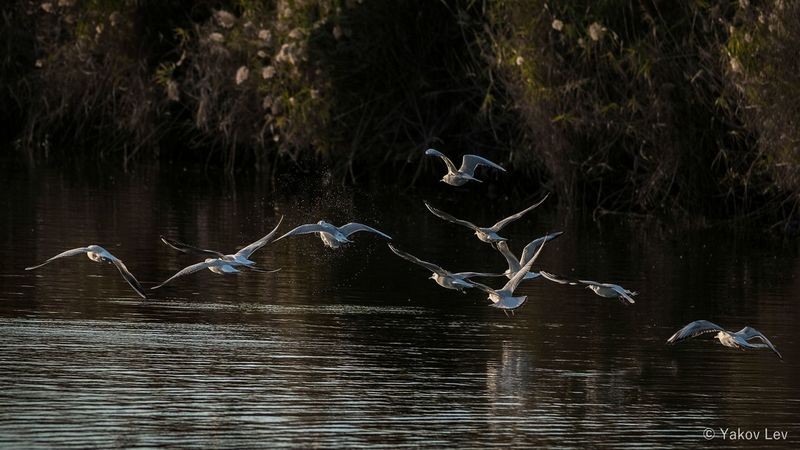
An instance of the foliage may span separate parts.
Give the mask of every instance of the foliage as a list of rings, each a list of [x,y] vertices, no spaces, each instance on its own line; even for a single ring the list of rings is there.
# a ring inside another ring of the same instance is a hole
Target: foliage
[[[83,159],[124,166],[141,159],[186,159],[224,166],[226,171],[324,168],[335,179],[355,182],[387,176],[409,181],[441,169],[436,162],[420,163],[423,149],[432,145],[452,154],[477,152],[511,165],[527,187],[538,182],[558,193],[562,203],[593,208],[596,213],[615,211],[675,214],[687,217],[760,214],[793,218],[800,194],[799,107],[800,83],[796,50],[800,41],[800,5],[782,0],[669,2],[658,0],[623,1],[535,0],[462,1],[256,0],[139,2],[134,0],[16,0],[2,8],[4,26],[0,38],[7,52],[0,64],[0,97],[6,117],[18,132],[4,138],[16,142],[30,162]]]

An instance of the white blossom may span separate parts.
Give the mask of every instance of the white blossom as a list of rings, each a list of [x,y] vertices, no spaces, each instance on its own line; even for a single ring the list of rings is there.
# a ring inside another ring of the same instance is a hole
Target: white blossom
[[[235,25],[236,17],[231,13],[223,10],[219,10],[214,13],[214,17],[219,25],[224,28],[231,28]]]
[[[235,79],[237,85],[239,85],[246,81],[249,77],[249,70],[246,66],[242,66],[237,70],[236,74]]]
[[[597,22],[593,22],[589,27],[588,31],[590,38],[594,41],[599,41],[604,35],[607,29],[601,25]]]

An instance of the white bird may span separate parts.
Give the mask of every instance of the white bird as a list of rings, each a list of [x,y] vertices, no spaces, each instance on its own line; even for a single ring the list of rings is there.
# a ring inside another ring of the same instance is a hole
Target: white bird
[[[447,166],[448,172],[440,181],[444,182],[453,186],[460,186],[470,181],[483,182],[473,177],[477,166],[484,165],[506,172],[503,167],[485,158],[475,155],[467,154],[462,157],[462,163],[460,168],[456,168],[453,162],[446,156],[433,148],[426,150],[425,154],[431,156],[436,156],[442,159]]]
[[[638,292],[628,290],[616,284],[607,283],[603,283],[587,280],[569,280],[557,275],[543,271],[539,271],[540,275],[546,279],[561,284],[577,285],[582,284],[599,296],[606,298],[618,298],[624,305],[634,304],[635,300],[631,297],[638,295]]]
[[[27,270],[32,270],[43,266],[57,259],[82,254],[86,254],[89,259],[96,262],[102,262],[114,264],[117,269],[129,285],[143,298],[147,298],[144,289],[138,281],[130,272],[121,260],[116,257],[99,245],[90,245],[86,247],[77,248],[65,251],[55,256],[50,258],[43,263],[38,265],[24,268]]]
[[[297,227],[278,238],[276,242],[284,238],[292,236],[312,233],[316,233],[321,239],[326,246],[335,249],[347,243],[353,242],[349,238],[353,233],[364,231],[375,233],[387,239],[392,240],[390,236],[369,226],[358,223],[349,223],[339,227],[333,225],[324,221],[320,221],[315,224],[306,224]]]
[[[162,237],[162,241],[169,246],[183,252],[191,253],[196,252],[216,255],[216,257],[208,258],[201,262],[186,267],[175,274],[163,282],[150,289],[157,289],[177,278],[206,269],[214,273],[219,274],[236,273],[241,272],[236,267],[244,267],[256,271],[272,273],[281,269],[264,271],[254,267],[256,263],[249,259],[252,254],[270,242],[276,233],[283,219],[283,215],[273,230],[262,238],[252,243],[233,254],[222,255],[221,253],[211,250],[202,249],[178,242],[166,239]]]
[[[715,338],[718,339],[721,344],[725,346],[742,350],[770,348],[780,359],[784,359],[767,337],[757,330],[751,327],[747,326],[736,332],[730,332],[715,324],[705,320],[698,320],[690,323],[677,332],[666,341],[670,345],[705,334],[716,332]],[[763,343],[749,343],[753,339],[758,339]]]
[[[435,264],[420,259],[412,255],[397,249],[392,244],[387,244],[393,253],[408,261],[421,266],[433,272],[430,278],[444,288],[458,290],[464,293],[464,289],[475,287],[475,283],[469,279],[473,277],[492,277],[503,276],[503,274],[484,273],[476,272],[460,272],[454,273],[446,270]]]
[[[442,219],[468,228],[474,230],[475,234],[481,241],[492,244],[508,240],[498,234],[504,227],[521,218],[523,215],[539,206],[548,198],[549,194],[546,194],[540,201],[519,212],[501,220],[490,227],[479,227],[468,221],[455,218],[451,215],[431,206],[425,201],[424,204],[431,213]]]
[[[491,306],[505,310],[507,315],[507,311],[513,311],[522,306],[527,301],[527,296],[513,296],[514,292],[519,285],[525,278],[534,262],[545,246],[546,240],[544,240],[536,252],[509,280],[501,289],[495,289],[473,281],[474,286],[488,294],[488,299],[493,302]]]
[[[497,248],[505,258],[509,267],[504,273],[508,279],[512,278],[536,253],[538,249],[546,241],[552,240],[563,234],[563,232],[555,232],[536,239],[532,241],[524,248],[520,259],[517,259],[515,255],[510,250],[506,241],[502,241],[497,244]],[[525,275],[524,280],[536,279],[540,276],[540,272],[529,272]]]

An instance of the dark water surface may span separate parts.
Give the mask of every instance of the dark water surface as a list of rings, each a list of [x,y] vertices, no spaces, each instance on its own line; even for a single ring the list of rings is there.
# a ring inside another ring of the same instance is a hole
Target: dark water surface
[[[159,243],[159,234],[229,252],[264,235],[285,214],[284,229],[325,218],[338,224],[357,219],[391,234],[398,247],[454,270],[503,270],[504,259],[465,229],[439,220],[424,210],[423,197],[444,210],[486,225],[539,199],[487,196],[485,187],[410,194],[388,191],[368,197],[338,186],[322,189],[282,185],[275,191],[255,180],[228,182],[184,174],[152,172],[115,180],[86,181],[39,173],[10,175],[0,199],[3,212],[0,228],[0,447],[153,447],[379,446],[464,447],[517,446],[703,446],[705,427],[717,432],[714,444],[735,444],[720,436],[720,428],[761,433],[744,446],[800,446],[800,338],[798,242],[763,240],[757,233],[708,231],[677,234],[659,227],[607,220],[601,226],[576,223],[551,210],[535,211],[507,229],[517,252],[528,240],[558,229],[567,233],[544,250],[539,266],[559,273],[618,283],[640,293],[634,306],[599,298],[587,290],[535,280],[522,286],[530,301],[512,318],[489,306],[484,294],[445,291],[426,278],[431,274],[392,255],[381,239],[364,233],[351,246],[332,251],[313,236],[296,237],[268,246],[253,256],[265,268],[283,268],[277,274],[247,273],[222,277],[205,271],[175,281],[146,301],[137,297],[112,266],[93,263],[83,256],[60,260],[33,272],[22,270],[64,250],[96,242],[120,257],[147,288],[197,259],[173,251]],[[701,338],[672,348],[663,341],[684,324],[701,317],[736,330],[748,324],[766,333],[784,355],[783,363],[770,352],[740,352]],[[788,433],[788,441],[765,440],[764,429]]]

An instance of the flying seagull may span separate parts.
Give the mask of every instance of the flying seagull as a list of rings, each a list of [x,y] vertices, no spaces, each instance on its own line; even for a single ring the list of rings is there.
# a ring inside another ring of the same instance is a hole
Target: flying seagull
[[[479,227],[467,221],[456,218],[449,214],[435,208],[426,202],[423,202],[430,212],[444,220],[472,229],[481,241],[489,243],[496,243],[501,241],[505,241],[508,239],[497,235],[501,230],[510,223],[519,219],[525,214],[539,206],[548,198],[549,194],[546,194],[540,201],[517,213],[499,221],[490,227]]]
[[[218,252],[211,250],[202,249],[178,242],[166,239],[162,237],[162,241],[171,247],[183,252],[190,253],[196,253],[214,255],[214,257],[207,258],[202,262],[188,266],[178,272],[163,282],[150,289],[157,289],[177,278],[200,271],[204,269],[208,269],[212,272],[218,274],[234,273],[241,272],[236,267],[244,267],[256,271],[272,273],[279,270],[264,271],[255,267],[255,262],[249,259],[252,254],[270,242],[276,233],[283,219],[282,215],[275,228],[269,233],[260,239],[252,243],[233,254],[224,255]]]
[[[284,238],[292,236],[313,233],[317,233],[325,245],[331,248],[335,249],[347,243],[353,242],[348,237],[357,232],[365,231],[377,234],[387,239],[392,240],[390,236],[371,227],[358,223],[349,223],[339,227],[333,225],[324,221],[319,221],[318,223],[301,225],[288,232],[276,240],[276,242]]]
[[[473,177],[477,166],[484,165],[506,172],[503,167],[485,158],[475,155],[467,154],[462,157],[462,163],[460,168],[456,168],[453,162],[446,156],[433,148],[426,150],[425,154],[429,156],[436,156],[442,159],[447,166],[448,172],[440,181],[441,181],[453,186],[460,186],[470,181],[483,182]]]
[[[393,253],[408,261],[421,266],[433,272],[430,278],[444,288],[458,290],[462,292],[466,289],[475,287],[475,283],[470,280],[470,278],[477,277],[494,277],[503,276],[503,274],[484,273],[476,272],[460,272],[454,273],[446,270],[435,264],[424,261],[414,256],[396,248],[392,244],[387,244]]]
[[[715,337],[724,346],[743,350],[768,348],[774,352],[780,359],[784,359],[767,337],[757,330],[751,327],[747,326],[736,332],[730,332],[715,324],[705,320],[698,320],[688,324],[673,335],[666,341],[670,345],[708,333],[716,333]],[[761,343],[750,343],[749,341],[755,338],[761,341]]]
[[[121,260],[116,257],[99,245],[90,245],[86,247],[77,248],[65,251],[55,256],[50,258],[43,263],[38,265],[25,268],[25,270],[32,270],[43,266],[57,259],[82,254],[86,254],[89,259],[96,262],[104,262],[114,264],[122,276],[133,289],[143,298],[147,298],[144,289],[138,281],[130,272]]]
[[[577,285],[582,284],[599,296],[606,298],[618,298],[624,305],[634,304],[635,300],[631,297],[638,295],[638,292],[628,290],[616,284],[608,283],[603,283],[587,280],[569,280],[563,277],[544,271],[539,271],[540,275],[546,279],[561,284]]]
[[[506,241],[497,242],[497,248],[505,258],[509,267],[504,273],[507,278],[511,278],[532,258],[539,248],[546,241],[554,239],[563,234],[563,232],[556,232],[536,239],[532,241],[524,248],[520,260],[510,250]],[[529,272],[524,276],[524,280],[536,279],[540,276],[540,272]]]
[[[507,313],[515,310],[523,305],[527,301],[527,296],[513,296],[514,292],[519,285],[525,278],[533,264],[544,247],[546,240],[544,240],[536,252],[509,280],[501,289],[495,289],[473,281],[474,286],[488,294],[488,299],[493,303],[491,306],[502,309]]]

